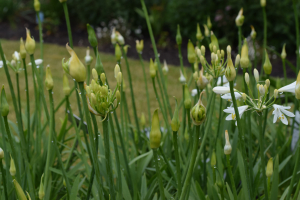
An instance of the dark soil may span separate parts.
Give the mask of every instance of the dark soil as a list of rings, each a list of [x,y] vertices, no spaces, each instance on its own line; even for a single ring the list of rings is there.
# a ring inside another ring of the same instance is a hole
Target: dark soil
[[[0,22],[0,38],[3,38],[13,40],[19,40],[21,37],[26,38],[26,34],[25,27],[29,28],[34,38],[39,38],[38,32],[38,28],[37,24],[23,20],[19,21],[17,25],[11,25],[7,22]],[[160,55],[161,61],[166,60],[168,64],[180,66],[178,55],[178,48],[174,38],[167,38],[167,44],[165,48],[158,47],[158,51]],[[61,45],[65,45],[68,41],[68,36],[66,27],[63,23],[61,26],[55,27],[54,31],[44,31],[43,34],[45,43],[52,43]],[[72,25],[72,34],[75,47],[76,46],[89,46],[88,37],[85,27],[76,26]],[[155,57],[150,39],[148,35],[144,37],[144,44],[143,59],[148,60]],[[272,59],[271,62],[273,66],[272,75],[274,77],[283,77],[282,63],[280,58]],[[129,48],[127,53],[128,57],[138,59],[138,55],[135,48],[135,38],[131,37],[126,37],[125,42],[132,48]],[[112,44],[108,40],[105,42],[99,40],[99,51],[110,53],[114,54],[114,49]],[[183,41],[182,48],[182,52],[185,66],[190,66],[187,60],[187,41]],[[296,74],[287,66],[287,75],[292,78],[296,78]],[[296,56],[288,56],[287,60],[289,60],[295,67],[296,61]],[[208,60],[210,59],[208,53],[205,54]],[[260,70],[261,63],[259,63],[257,68]]]

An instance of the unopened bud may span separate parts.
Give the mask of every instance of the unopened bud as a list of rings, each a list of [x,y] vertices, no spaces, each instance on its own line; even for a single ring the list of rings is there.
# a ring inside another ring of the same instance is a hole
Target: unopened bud
[[[42,200],[44,198],[45,194],[43,180],[44,174],[42,174],[41,181],[40,182],[40,186],[38,194],[39,194],[39,199]]]
[[[196,56],[194,46],[191,41],[190,39],[188,42],[188,48],[187,46],[188,50],[188,59],[189,63],[195,63],[196,60]]]
[[[36,12],[39,12],[40,10],[40,4],[39,0],[34,0],[34,8]]]
[[[240,64],[243,69],[246,68],[250,67],[249,66],[250,60],[249,61],[248,48],[247,41],[245,38],[244,43],[241,50],[241,55]]]
[[[4,152],[2,148],[0,148],[0,163],[2,158],[3,160],[4,156]]]
[[[101,81],[104,86],[106,83],[106,78],[105,73],[101,73],[100,78]],[[96,80],[97,80],[97,79],[96,78]]]
[[[204,56],[205,56],[205,46],[202,45],[201,48],[201,55]]]
[[[23,190],[19,184],[14,178],[13,181],[13,182],[15,189],[16,192],[19,200],[27,200],[27,198]]]
[[[144,113],[142,112],[141,118],[140,119],[140,123],[143,128],[145,127],[146,123],[146,121]]]
[[[117,76],[120,71],[120,67],[117,63],[114,69],[114,76],[116,79]]]
[[[201,51],[198,47],[196,50],[197,57],[200,59],[201,55]]]
[[[122,73],[123,72],[119,72],[116,79],[117,79],[117,83],[120,85],[121,85],[123,80]],[[123,85],[124,85],[124,84],[123,83]]]
[[[118,105],[121,101],[121,95],[119,91],[120,90],[117,90],[116,94],[116,98]]]
[[[179,114],[177,102],[177,99],[175,99],[175,108],[173,116],[171,123],[172,132],[173,130],[174,132],[179,130],[180,124],[179,118]]]
[[[204,33],[206,37],[209,37],[210,33],[209,34],[209,30],[206,24],[203,25],[205,30]]]
[[[179,80],[181,84],[185,84],[186,82],[186,80],[185,76],[184,76],[182,71],[180,69],[180,75]]]
[[[260,0],[261,7],[265,7],[266,5],[266,0]]]
[[[233,81],[235,79],[236,75],[236,71],[234,67],[232,62],[231,57],[228,57],[227,62],[227,66],[225,70],[225,75],[228,81]]]
[[[274,91],[274,98],[277,99],[278,95],[278,90],[276,88]]]
[[[88,23],[87,25],[88,39],[91,46],[95,48],[96,47],[98,46],[98,41],[94,30],[93,27],[91,27]]]
[[[53,80],[49,64],[46,68],[46,75],[45,82],[45,86],[47,90],[52,90],[53,88]]]
[[[285,46],[286,48],[286,44],[284,44],[282,50],[281,57],[283,60],[286,59],[286,55],[287,57]]]
[[[227,47],[227,55],[230,56],[231,54],[231,46],[229,44]]]
[[[94,80],[97,81],[98,79],[98,74],[95,68],[93,68],[92,71],[92,75]]]
[[[138,41],[137,39],[136,42],[136,49],[138,53],[142,53],[144,47],[144,43],[143,40]]]
[[[116,34],[116,38],[117,42],[121,45],[124,45],[125,43],[124,37],[117,31],[114,33]]]
[[[267,51],[265,49],[265,61],[263,65],[263,67],[265,74],[270,75],[272,71],[272,65],[271,65]]]
[[[254,76],[257,83],[259,82],[259,73],[257,69],[254,69],[253,73],[254,71]]]
[[[248,86],[249,86],[249,75],[246,71],[245,76],[245,81]]]
[[[262,85],[260,85],[259,88],[259,92],[261,96],[264,96],[265,92],[265,87]]]
[[[224,58],[225,56],[225,54],[224,50],[221,50],[221,57]]]
[[[204,89],[207,85],[209,82],[207,78],[203,75],[203,71],[204,69],[203,66],[199,73],[199,77],[197,81],[197,85],[200,89]]]
[[[226,142],[224,148],[224,154],[226,155],[230,155],[232,150],[232,149],[229,139],[228,131],[226,129],[225,131],[225,138]]]
[[[90,51],[89,47],[87,47],[85,59],[84,57],[85,61],[85,63],[88,65],[90,65],[93,59],[92,55],[91,57],[90,55]]]
[[[187,86],[188,85],[185,85],[184,96],[184,103],[185,109],[190,109],[191,107],[191,98],[189,90]]]
[[[177,25],[177,29],[176,40],[177,45],[181,45],[182,41],[182,39],[180,31],[180,27],[181,26]]]
[[[117,61],[120,61],[122,56],[121,48],[120,48],[119,44],[116,44],[115,47],[115,57]]]
[[[269,88],[270,84],[270,80],[268,79],[266,79],[265,83],[268,88]]]
[[[208,15],[207,21],[207,25],[210,30],[211,30],[212,26],[212,24],[209,16]]]
[[[16,174],[16,170],[15,163],[12,157],[10,156],[11,157],[10,164],[10,169],[9,169],[11,176],[15,176]]]
[[[197,25],[197,29],[196,38],[199,42],[200,41],[203,39],[203,36],[198,22]]]
[[[70,93],[69,81],[65,73],[64,72],[63,79],[63,89],[65,96],[68,96]]]
[[[242,97],[245,102],[247,98],[247,95],[244,93],[242,93]]]
[[[156,74],[156,70],[152,59],[150,57],[150,67],[149,65],[150,74],[151,78],[155,78]]]
[[[238,15],[235,20],[236,24],[236,26],[242,26],[244,22],[243,8],[241,8],[238,14]]]
[[[26,39],[25,46],[26,52],[30,55],[34,54],[35,48],[35,40],[30,36],[30,32],[26,27],[26,36],[27,34]]]
[[[267,164],[266,172],[266,176],[269,177],[271,177],[273,173],[273,158],[270,158]]]
[[[251,31],[250,35],[253,41],[255,39],[257,34],[253,26],[251,24]]]
[[[169,68],[168,68],[166,60],[164,60],[164,65],[162,69],[164,75],[166,76],[169,70]]]
[[[0,107],[1,113],[1,114],[3,117],[8,115],[9,113],[9,106],[7,100],[5,91],[4,86],[3,84],[1,91]]]
[[[82,63],[77,56],[77,55],[73,49],[67,44],[66,43],[66,47],[68,51],[71,56],[67,64],[68,64],[68,69],[64,68],[65,71],[71,75],[73,79],[74,79],[78,82],[84,82],[86,79],[86,69],[84,65]]]
[[[190,112],[190,116],[192,120],[194,125],[198,126],[202,124],[206,118],[206,109],[202,102],[201,98],[203,93],[205,92],[201,92],[198,103],[192,108]]]
[[[239,54],[238,54],[235,59],[235,66],[237,69],[240,63],[240,59],[241,59]]]
[[[26,57],[26,52],[24,42],[22,38],[20,38],[20,55],[22,59],[25,59]]]
[[[161,134],[159,120],[158,113],[158,109],[156,109],[153,114],[151,127],[150,136],[150,148],[154,149],[155,148],[159,148],[161,140]]]

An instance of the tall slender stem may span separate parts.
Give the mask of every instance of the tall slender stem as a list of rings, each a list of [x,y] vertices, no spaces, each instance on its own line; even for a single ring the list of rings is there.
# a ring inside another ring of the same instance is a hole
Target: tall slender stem
[[[154,160],[156,169],[157,177],[159,183],[160,195],[162,200],[166,199],[165,198],[164,192],[164,188],[161,175],[159,164],[158,157],[157,149],[152,149],[153,151]]]
[[[259,123],[259,142],[260,148],[261,162],[261,166],[263,178],[264,189],[265,199],[268,200],[268,196],[267,181],[265,170],[266,163],[264,153],[264,142],[263,125],[263,117],[262,113],[258,113],[260,114],[258,119]]]
[[[177,180],[177,184],[178,196],[180,196],[182,191],[181,175],[181,171],[179,155],[178,144],[177,138],[178,136],[177,131],[173,131],[173,142],[175,155],[176,163],[176,168]]]
[[[27,143],[28,147],[27,147],[29,150],[30,142],[30,134],[31,136],[30,127],[30,104],[29,95],[28,80],[27,69],[25,59],[26,58],[22,59],[23,60],[23,64],[25,77],[25,86],[26,98],[27,112],[26,110],[27,124],[27,134],[28,138],[27,139]]]
[[[286,64],[285,59],[282,59],[283,68],[284,76],[284,85],[287,85],[287,77],[286,68]],[[287,106],[287,104],[288,98],[287,93],[285,93],[285,106]]]
[[[18,103],[20,115],[22,113],[21,104],[20,90],[19,77],[19,73],[16,73],[16,77],[17,87],[17,93]],[[21,121],[20,122],[23,127],[23,123],[22,118],[21,116]]]
[[[241,26],[238,26],[238,42],[239,40],[238,47],[238,51],[241,56],[241,52],[242,40],[242,31]]]
[[[89,158],[91,159],[94,166],[95,166],[96,178],[97,181],[100,185],[101,181],[101,177],[99,165],[98,157],[96,149],[94,142],[94,135],[92,130],[92,126],[90,118],[90,115],[87,102],[86,96],[86,92],[84,88],[83,82],[79,82],[79,86],[81,95],[82,102],[86,120],[87,121],[88,133],[90,141],[90,144],[92,156]],[[105,135],[106,132],[103,131],[104,135]]]
[[[148,91],[147,78],[146,76],[144,64],[142,58],[142,56],[139,52],[139,56],[142,67],[144,79],[145,85],[146,94],[147,100],[148,116],[148,123],[151,124],[151,119],[150,106],[149,93]]]
[[[263,48],[265,51],[267,44],[267,20],[265,7],[262,7],[263,13],[264,29],[264,35],[263,44]],[[264,72],[263,67],[264,62],[265,58],[265,54],[263,52],[262,62],[260,74],[262,76]]]
[[[68,35],[70,46],[72,49],[73,47],[73,42],[71,28],[69,16],[68,11],[67,2],[64,2],[62,3],[63,7],[65,16],[68,33]]]
[[[227,169],[229,177],[231,182],[231,186],[233,191],[234,196],[234,200],[237,200],[237,193],[235,184],[232,172],[230,161],[230,155],[226,155],[227,165]]]
[[[190,164],[188,169],[188,173],[187,174],[186,179],[183,186],[182,193],[179,198],[180,200],[184,200],[185,198],[186,192],[187,194],[189,187],[190,189],[192,175],[194,170],[194,166],[196,159],[198,147],[199,141],[200,129],[200,125],[197,125],[196,128],[196,134],[194,140],[193,149],[191,157]]]
[[[5,193],[4,197],[5,195],[5,200],[8,200],[8,196],[7,189],[6,180],[5,173],[3,167],[2,159],[0,159],[0,166],[2,175],[4,190],[4,195]]]
[[[90,83],[90,65],[88,63],[87,68],[87,83]]]

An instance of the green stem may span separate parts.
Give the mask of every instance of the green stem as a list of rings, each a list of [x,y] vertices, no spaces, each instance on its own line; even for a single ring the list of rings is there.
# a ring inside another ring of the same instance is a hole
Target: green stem
[[[21,145],[21,150],[24,160],[25,165],[27,166],[26,169],[27,170],[26,173],[27,180],[29,187],[29,192],[32,199],[33,200],[35,200],[34,191],[31,174],[30,169],[30,164],[29,159],[27,153],[27,147],[24,135],[23,126],[22,128],[21,123],[17,123],[18,125],[18,129],[20,137]],[[18,108],[13,86],[6,62],[1,43],[0,41],[0,52],[1,58],[3,62],[3,65],[7,79],[9,86],[13,103],[14,107],[15,115],[17,119],[17,121],[21,121],[21,116],[18,110]]]
[[[266,163],[264,153],[264,140],[263,127],[263,116],[261,112],[258,119],[259,123],[259,142],[260,148],[261,162],[261,166],[263,178],[264,190],[265,190],[264,195],[265,193],[265,199],[268,200],[268,196],[267,181],[265,170]]]
[[[241,120],[239,115],[238,108],[236,100],[234,93],[234,85],[233,81],[230,81],[230,91],[234,108],[235,113],[236,117],[237,124],[239,132],[238,136],[239,136],[241,151],[242,149],[242,153],[244,160],[245,163],[248,163],[247,160],[245,145],[245,137],[243,129]],[[247,182],[249,182],[248,168],[246,164],[245,171]],[[247,188],[248,189],[247,194],[246,196],[250,197],[251,200],[251,194],[249,194],[250,192],[249,188]],[[248,184],[247,186],[249,186]],[[246,187],[245,189],[246,191]]]
[[[59,149],[57,145],[57,140],[55,135],[54,118],[54,104],[52,90],[53,89],[49,90],[49,94],[50,112],[50,125],[49,130],[52,130],[49,133],[48,145],[49,145],[51,145],[52,142],[54,145],[57,155],[59,164],[61,165],[61,169],[62,171],[63,177],[66,183],[68,194],[71,194],[71,189],[69,181],[67,177],[66,171],[64,167]],[[47,155],[47,160],[49,156],[50,158],[50,152],[52,151],[48,151]],[[48,146],[48,149],[49,150],[52,148]],[[51,142],[50,144],[49,143],[50,140]],[[53,138],[53,142],[52,140]]]
[[[133,88],[132,83],[132,81],[130,69],[128,61],[126,54],[124,50],[124,48],[122,45],[122,54],[124,57],[126,65],[128,77],[130,88],[132,103],[133,110],[134,114],[135,121],[137,129],[138,137],[140,145],[141,143],[141,134],[140,130],[138,117],[137,114],[135,101]]]
[[[21,173],[19,164],[22,162],[19,162],[18,157],[17,148],[14,140],[11,133],[8,122],[7,116],[3,116],[4,120],[4,121],[6,132],[10,146],[11,146],[12,156],[15,163],[16,169],[16,175],[17,181],[21,181],[20,175]]]
[[[87,84],[90,83],[90,65],[87,65]]]
[[[235,184],[234,179],[232,172],[230,161],[230,155],[226,155],[227,164],[228,174],[231,182],[231,186],[233,191],[234,196],[234,200],[237,200],[237,193]]]
[[[184,72],[183,59],[181,49],[181,44],[179,44],[178,47],[178,54],[180,62],[180,66],[182,73]]]
[[[117,143],[117,141],[113,125],[113,122],[111,118],[110,123],[111,129],[113,141],[116,163],[118,178],[118,191],[120,199],[123,199],[122,190],[122,181],[121,170],[121,166],[119,156],[119,151]]]
[[[3,183],[4,188],[5,200],[8,200],[7,186],[6,183],[5,173],[3,167],[2,159],[0,159],[0,166],[2,175]]]
[[[90,118],[90,115],[87,102],[86,96],[86,92],[84,88],[83,82],[79,82],[79,86],[81,95],[82,102],[86,120],[87,124],[90,142],[90,146],[92,155],[90,158],[92,160],[92,164],[95,166],[96,178],[96,179],[99,185],[101,182],[101,177],[99,165],[98,157],[96,149],[94,142],[94,135],[92,130],[92,126]],[[106,135],[105,133],[107,132],[103,131],[104,135]],[[111,196],[114,197],[114,195]],[[114,199],[113,197],[112,199]]]
[[[267,122],[268,113],[269,109],[267,108],[265,111],[264,117],[263,132],[263,136],[265,133]],[[268,87],[268,91],[265,92],[268,92],[266,97],[265,102],[268,102],[270,93],[269,89]],[[266,78],[269,79],[269,75],[266,75]]]
[[[69,41],[71,49],[72,47],[73,49],[73,42],[71,28],[69,16],[68,11],[67,2],[64,2],[62,3],[63,7],[65,16],[67,28]]]
[[[30,142],[30,134],[31,136],[30,127],[30,106],[29,93],[28,82],[27,69],[25,59],[25,58],[21,60],[23,60],[23,64],[25,77],[25,86],[26,98],[27,112],[26,110],[27,122],[27,137],[28,135],[27,141],[28,147],[27,147],[29,150]]]
[[[165,198],[164,192],[164,188],[162,179],[160,170],[158,156],[157,149],[152,149],[153,151],[154,160],[156,169],[157,177],[159,183],[160,193],[161,199],[164,200]]]
[[[149,119],[148,117],[149,124],[151,124],[151,119],[150,104],[149,95],[147,82],[147,78],[146,76],[144,64],[142,58],[142,56],[139,52],[139,56],[142,67],[144,79],[145,85],[145,86],[147,101],[148,115]]]
[[[296,200],[297,199],[300,188],[300,180],[297,185],[296,192],[294,194],[293,200]]]
[[[286,68],[285,59],[282,59],[283,68],[284,76],[284,84],[287,85],[287,77]],[[286,92],[285,95],[285,106],[287,106],[288,96]]]
[[[149,17],[146,6],[144,2],[144,0],[141,0],[142,7],[145,17],[149,33],[151,41],[155,56],[155,58],[157,62],[160,79],[161,79],[163,87],[163,94],[165,95],[166,103],[167,101],[168,110],[171,111],[171,107],[170,104],[166,87],[164,77],[161,66],[159,58],[159,56],[156,45],[155,40],[152,29]],[[171,115],[173,114],[170,111]]]
[[[20,89],[19,85],[20,87],[19,82],[19,75],[20,74],[16,73],[16,77],[17,87],[17,96],[19,109],[20,115],[22,112],[21,106],[20,93]],[[22,117],[20,122],[22,125],[23,128],[23,124]]]
[[[179,199],[182,200],[186,199],[185,198],[186,193],[187,193],[189,188],[191,184],[191,180],[194,169],[194,167],[196,159],[198,146],[199,140],[200,129],[200,125],[197,125],[196,128],[196,134],[194,138],[193,151],[191,157],[190,164],[188,170],[187,177],[184,183],[182,191],[182,194],[181,194]]]
[[[242,31],[241,26],[238,26],[238,42],[239,40],[238,47],[238,51],[241,56],[241,52],[242,40]]]
[[[177,184],[178,196],[180,196],[182,191],[181,174],[180,162],[179,155],[179,154],[177,137],[178,137],[177,131],[173,131],[173,140],[174,148],[176,163],[176,168],[177,180]]]
[[[262,7],[263,13],[264,29],[264,33],[263,46],[263,50],[265,50],[267,45],[267,19],[266,14],[265,7]],[[260,76],[263,76],[264,70],[263,71],[263,66],[265,58],[265,54],[263,53],[262,59],[262,63],[261,67]]]
[[[183,123],[182,130],[182,135],[184,135],[186,126],[186,110],[184,105],[183,107],[183,116],[182,125]],[[185,85],[182,85],[182,96],[183,96],[182,100],[184,103],[185,99],[185,94],[184,96],[185,92]]]

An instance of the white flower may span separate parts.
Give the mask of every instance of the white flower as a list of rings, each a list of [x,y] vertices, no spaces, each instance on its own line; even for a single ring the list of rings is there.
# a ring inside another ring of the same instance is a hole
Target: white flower
[[[227,116],[226,119],[227,121],[232,120],[236,120],[236,115],[234,109],[234,107],[227,107],[227,109],[222,110],[226,113],[227,113],[231,114]],[[238,110],[240,118],[241,118],[243,113],[245,112],[248,107],[248,105],[244,105],[246,106],[242,106],[238,107]],[[237,122],[235,122],[235,125],[237,125]]]
[[[295,117],[295,115],[291,112],[286,110],[292,108],[289,106],[283,106],[275,104],[273,104],[274,110],[272,114],[274,114],[273,123],[274,123],[279,119],[286,125],[288,125],[288,121],[285,115],[289,116],[290,117]]]
[[[121,45],[124,45],[125,43],[124,37],[117,31],[116,32],[116,38],[117,42]]]
[[[186,79],[183,74],[181,70],[180,71],[180,75],[179,79],[180,83],[184,84],[185,82],[186,84]]]
[[[193,97],[197,95],[198,94],[198,90],[197,89],[193,89],[191,92],[191,96]]]
[[[225,94],[230,93],[230,88],[229,87],[221,86],[217,86],[213,88],[213,91],[217,94]]]
[[[38,69],[39,65],[40,65],[44,62],[43,61],[42,59],[39,59],[35,60],[35,63]],[[30,63],[27,65],[31,65],[31,61]]]
[[[231,95],[232,94],[228,93],[221,96],[222,99],[227,99],[225,100],[231,101],[232,100]],[[243,96],[237,92],[234,92],[235,98],[237,99],[239,99]]]
[[[295,91],[296,81],[294,82],[279,89],[278,88],[278,92],[290,92],[295,94]]]
[[[85,59],[85,63],[88,65],[90,65],[92,61],[93,58],[90,56],[90,51],[88,48],[86,51],[86,55],[84,59]]]
[[[228,83],[228,81],[225,75],[223,75],[223,86],[226,86],[224,84]],[[221,77],[218,77],[217,85],[221,85]]]
[[[20,61],[20,57],[18,52],[16,50],[13,55],[14,56],[12,56],[15,61]]]
[[[168,73],[169,69],[167,65],[166,60],[164,60],[164,67],[162,69],[165,75]]]
[[[3,62],[4,61],[0,60],[0,68],[4,67],[3,66]]]

